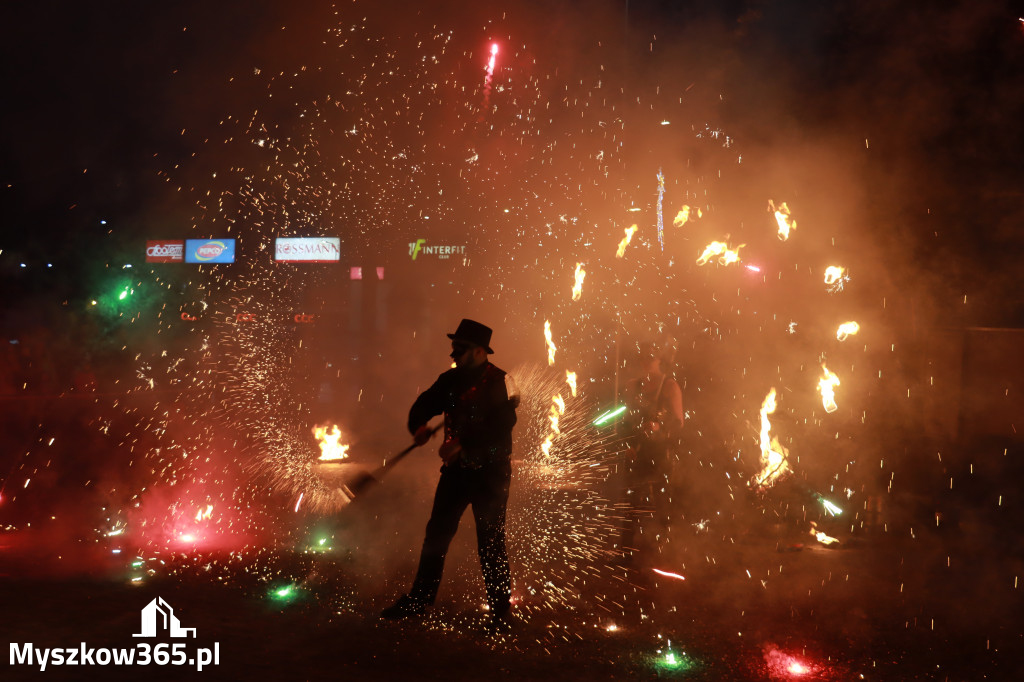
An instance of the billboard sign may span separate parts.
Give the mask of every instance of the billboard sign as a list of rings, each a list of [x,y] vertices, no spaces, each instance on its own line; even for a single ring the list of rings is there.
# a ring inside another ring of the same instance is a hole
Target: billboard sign
[[[146,263],[180,262],[184,262],[184,242],[181,240],[147,240],[146,245]]]
[[[421,256],[428,256],[443,260],[449,259],[453,256],[466,256],[466,245],[443,245],[427,244],[427,239],[421,238],[409,243],[409,257],[414,261]]]
[[[275,243],[275,261],[282,262],[340,262],[340,238],[314,237],[312,238],[276,238]]]
[[[235,239],[188,239],[185,243],[185,263],[233,263],[235,259]]]

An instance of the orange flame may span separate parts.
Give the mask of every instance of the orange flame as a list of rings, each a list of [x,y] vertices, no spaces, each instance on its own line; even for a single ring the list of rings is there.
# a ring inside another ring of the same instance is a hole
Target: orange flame
[[[680,227],[689,221],[692,209],[689,205],[683,205],[679,212],[677,214],[673,221],[673,225],[676,227]],[[696,208],[696,214],[697,218],[702,217],[702,212],[700,208]]]
[[[741,244],[734,250],[729,249],[728,245],[724,242],[714,241],[706,247],[703,253],[695,262],[699,265],[704,265],[709,262],[712,257],[719,256],[718,263],[722,265],[727,265],[739,261],[739,250],[745,246],[745,244]]]
[[[790,469],[787,459],[788,451],[774,438],[770,434],[771,424],[767,416],[774,413],[777,407],[776,398],[776,390],[773,386],[762,403],[760,414],[761,471],[755,478],[755,485],[760,486],[766,486],[773,483]]]
[[[830,536],[823,532],[817,530],[816,523],[812,522],[811,523],[812,528],[810,529],[809,534],[815,537],[817,541],[825,545],[831,545],[840,542],[837,538]]]
[[[568,370],[566,372],[566,380],[571,390],[571,395],[576,398],[577,395],[577,377],[576,373]]]
[[[828,285],[832,285],[842,278],[845,271],[845,268],[838,266],[828,266],[825,271],[824,282]]]
[[[779,207],[774,210],[774,214],[778,227],[778,238],[783,241],[787,241],[790,235],[790,231],[796,229],[797,225],[795,220],[793,220],[786,202],[782,202]]]
[[[553,403],[549,411],[549,418],[551,425],[552,432],[556,435],[560,435],[559,422],[559,416],[565,413],[565,404],[564,400],[560,394],[553,397],[552,402]]]
[[[572,290],[572,300],[576,301],[581,298],[582,286],[586,272],[583,268],[581,263],[577,263],[574,275],[575,277],[575,283]]]
[[[839,409],[834,398],[834,387],[841,384],[839,378],[826,367],[824,363],[821,365],[824,372],[824,377],[818,382],[818,389],[822,396],[822,400],[823,406],[827,413],[831,413]]]
[[[638,227],[635,223],[629,228],[625,228],[625,238],[619,243],[616,255],[617,258],[623,258],[625,251]]]
[[[549,321],[545,321],[544,331],[548,353],[548,360],[549,366],[553,365],[555,360],[555,353],[557,348],[553,342],[551,329]]]
[[[838,328],[836,336],[839,341],[844,341],[848,336],[857,334],[860,328],[858,323],[854,321],[850,321],[841,324]]]
[[[552,434],[548,434],[545,439],[541,446],[542,451],[545,458],[549,458],[553,439],[554,436]]]
[[[213,505],[207,505],[204,511],[202,508],[198,511],[195,518],[197,522],[202,520],[211,518],[212,513],[213,509]]]
[[[336,425],[332,425],[330,432],[326,426],[315,426],[312,430],[314,435],[318,442],[321,452],[319,460],[324,461],[330,461],[344,459],[348,457],[347,451],[350,445],[345,444],[340,444],[342,433]]]

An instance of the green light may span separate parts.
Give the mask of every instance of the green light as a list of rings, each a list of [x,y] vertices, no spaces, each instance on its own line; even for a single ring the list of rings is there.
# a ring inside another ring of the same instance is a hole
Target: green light
[[[318,543],[321,547],[322,546],[327,542],[327,539],[325,538],[321,538]]]
[[[604,424],[625,412],[628,406],[623,405],[601,415],[592,424],[596,426],[600,426]]]
[[[123,300],[127,297],[129,293],[127,289],[123,291],[122,291],[119,296],[119,300]]]
[[[842,514],[843,510],[823,497],[823,496],[817,493],[814,493],[815,498],[823,505],[827,513],[833,516],[837,516]]]
[[[699,662],[684,652],[677,653],[671,649],[670,646],[665,649],[663,655],[659,649],[659,655],[654,662],[656,667],[664,671],[679,672],[688,672],[694,670],[699,667]]]
[[[292,586],[286,586],[275,591],[275,595],[279,598],[286,598],[291,595],[293,588]]]

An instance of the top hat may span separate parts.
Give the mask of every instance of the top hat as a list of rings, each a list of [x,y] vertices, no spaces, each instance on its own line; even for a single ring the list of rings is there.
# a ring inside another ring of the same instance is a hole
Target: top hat
[[[467,343],[482,347],[489,354],[494,352],[489,346],[490,339],[492,334],[492,329],[474,320],[466,319],[462,319],[455,332],[447,335],[450,339]]]

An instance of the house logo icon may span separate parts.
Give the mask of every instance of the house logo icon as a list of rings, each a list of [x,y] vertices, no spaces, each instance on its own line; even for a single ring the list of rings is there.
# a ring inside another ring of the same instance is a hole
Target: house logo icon
[[[173,608],[158,596],[142,609],[141,616],[142,632],[132,636],[135,637],[156,637],[158,632],[167,631],[170,637],[196,637],[196,628],[182,628],[177,617],[173,613]]]

